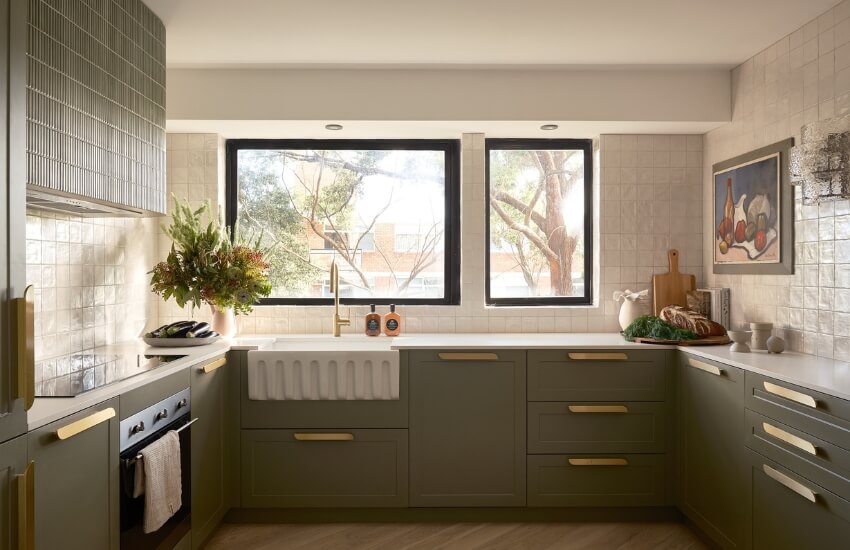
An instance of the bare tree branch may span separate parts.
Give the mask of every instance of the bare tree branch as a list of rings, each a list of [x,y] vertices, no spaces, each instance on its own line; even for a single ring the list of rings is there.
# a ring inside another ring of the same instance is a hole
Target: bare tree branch
[[[523,234],[527,238],[551,261],[557,261],[559,256],[530,228],[513,220],[498,203],[491,203],[492,207],[502,219],[508,227]]]

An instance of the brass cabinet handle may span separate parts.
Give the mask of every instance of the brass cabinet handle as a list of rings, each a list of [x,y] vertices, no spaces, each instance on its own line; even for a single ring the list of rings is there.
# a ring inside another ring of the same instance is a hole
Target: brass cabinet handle
[[[763,468],[764,473],[768,476],[804,498],[814,503],[816,502],[816,493],[812,490],[804,485],[781,472],[765,464],[764,463]]]
[[[623,458],[569,458],[568,463],[573,466],[628,466],[628,460]]]
[[[32,550],[35,548],[34,541],[35,537],[34,520],[34,488],[35,466],[35,462],[30,462],[22,474],[15,475],[16,485],[18,514],[17,537],[17,546],[18,550]]]
[[[437,354],[440,360],[449,361],[494,361],[498,360],[498,354],[494,353],[468,352],[461,352],[449,353],[446,352]]]
[[[696,360],[692,359],[688,359],[688,364],[692,367],[697,369],[711,374],[717,376],[722,376],[723,370],[716,366],[711,364]]]
[[[88,416],[57,429],[56,434],[59,440],[66,440],[79,434],[116,416],[115,409],[110,407],[92,414]]]
[[[294,439],[298,441],[352,441],[355,439],[353,434],[349,433],[294,433]]]
[[[569,405],[568,410],[573,413],[628,413],[628,407],[624,405]]]
[[[772,425],[766,422],[762,423],[763,428],[766,433],[795,447],[813,455],[817,455],[816,446],[810,442]]]
[[[764,381],[763,386],[766,391],[773,394],[787,399],[812,408],[817,408],[817,401],[811,396],[770,382]]]
[[[14,299],[15,329],[14,347],[16,372],[15,397],[23,399],[25,410],[29,410],[33,404],[35,395],[34,324],[34,305],[33,301],[34,289],[33,285],[28,285],[24,291],[23,297]]]
[[[211,372],[225,365],[226,365],[227,361],[226,357],[222,357],[203,366],[198,369],[206,374]]]
[[[623,353],[601,352],[571,352],[567,354],[570,360],[608,361],[626,361],[628,358],[627,354]]]

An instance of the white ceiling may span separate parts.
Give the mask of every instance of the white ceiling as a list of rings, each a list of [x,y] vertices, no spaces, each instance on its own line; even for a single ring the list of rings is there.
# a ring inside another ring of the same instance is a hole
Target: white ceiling
[[[489,66],[607,64],[737,65],[838,3],[831,0],[347,0],[144,0],[163,20],[167,28],[167,55],[169,67],[256,65],[296,66],[383,65],[401,66],[432,65]]]

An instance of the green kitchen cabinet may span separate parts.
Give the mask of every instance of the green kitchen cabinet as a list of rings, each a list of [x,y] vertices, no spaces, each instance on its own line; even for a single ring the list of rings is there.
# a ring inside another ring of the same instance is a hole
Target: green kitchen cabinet
[[[404,429],[321,429],[287,430],[255,429],[242,431],[242,487],[241,504],[243,508],[393,508],[408,506],[408,431]]]
[[[19,513],[26,512],[19,509],[18,498],[19,493],[26,490],[26,476],[34,475],[32,470],[27,471],[27,445],[26,436],[22,436],[0,444],[0,532],[2,536],[0,540],[0,550],[10,550],[17,549],[25,545],[19,543],[19,538],[27,535],[20,532],[18,524]]]
[[[850,502],[838,496],[828,489],[814,483],[779,464],[753,451],[748,451],[752,499],[752,519],[751,530],[753,550],[846,549],[850,540]]]
[[[28,355],[22,343],[34,336],[16,316],[15,300],[23,298],[26,285],[25,241],[26,219],[26,138],[25,134],[26,116],[26,94],[27,0],[0,0],[0,28],[3,38],[0,42],[0,126],[3,130],[0,134],[0,443],[27,432],[26,410],[32,402],[34,376],[31,350]]]
[[[29,432],[28,437],[28,456],[35,466],[34,492],[35,548],[41,550],[98,550],[118,547],[120,535],[119,524],[119,434],[118,399],[114,398]]]
[[[489,351],[443,351],[409,351],[410,385],[410,505],[414,507],[524,506],[526,501],[526,405],[525,352],[509,350]]]
[[[698,358],[683,356],[678,372],[679,388],[679,457],[678,501],[681,511],[722,548],[741,548],[745,546],[749,494],[746,483],[748,470],[745,460],[745,379],[743,370]]]
[[[199,548],[212,534],[232,504],[234,496],[232,482],[237,474],[235,464],[237,426],[235,400],[235,366],[223,356],[190,368],[190,381],[192,404],[192,416],[198,419],[191,427],[192,497],[192,549]]]

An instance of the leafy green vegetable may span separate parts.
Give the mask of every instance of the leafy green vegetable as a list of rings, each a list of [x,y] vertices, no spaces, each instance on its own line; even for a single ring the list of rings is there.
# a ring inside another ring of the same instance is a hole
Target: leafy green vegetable
[[[691,331],[676,327],[655,316],[647,315],[638,318],[625,329],[624,334],[626,340],[631,341],[636,337],[646,337],[671,340],[692,340],[697,338],[697,335]]]

